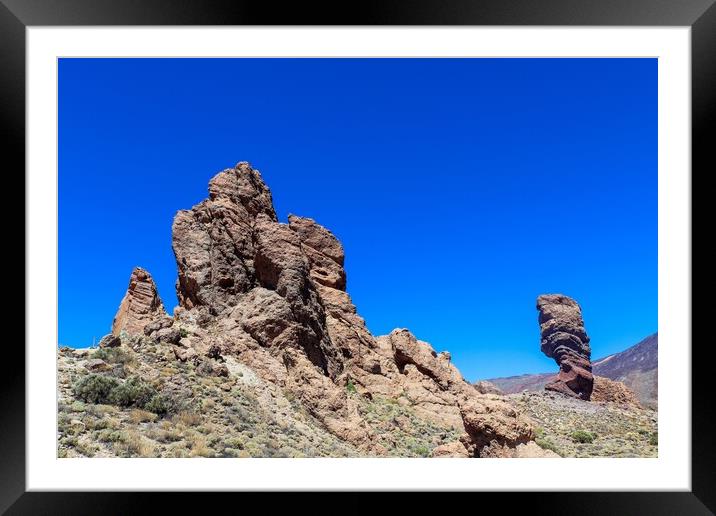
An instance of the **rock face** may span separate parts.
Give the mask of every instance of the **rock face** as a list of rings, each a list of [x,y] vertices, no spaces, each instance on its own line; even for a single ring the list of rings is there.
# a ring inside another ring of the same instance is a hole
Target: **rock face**
[[[150,274],[145,270],[139,267],[135,267],[131,274],[128,289],[121,303],[112,323],[112,335],[117,336],[122,332],[132,335],[142,335],[145,326],[159,319],[167,317],[155,284]]]
[[[366,400],[388,399],[397,404],[408,407],[425,420],[463,436],[434,453],[438,456],[518,456],[535,437],[531,423],[497,396],[481,394],[463,378],[451,362],[449,353],[436,353],[430,345],[415,338],[408,330],[398,329],[385,336],[373,338],[347,292],[343,246],[332,233],[311,219],[290,215],[287,224],[278,222],[270,192],[259,172],[243,162],[216,175],[209,183],[209,198],[175,216],[172,229],[172,244],[178,269],[177,293],[180,304],[171,323],[159,318],[148,323],[133,316],[132,330],[143,328],[145,335],[160,344],[173,347],[176,359],[198,361],[205,357],[231,357],[249,368],[262,379],[288,392],[333,435],[373,454],[382,454],[381,437],[360,410]]]
[[[591,351],[588,337],[585,330],[580,307],[576,301],[564,295],[558,294],[542,295],[537,298],[537,309],[539,313],[539,321],[541,333],[541,350],[549,357],[554,359],[560,368],[557,379],[545,385],[545,389],[559,392],[586,400],[590,399],[593,388],[593,378],[590,361]]]

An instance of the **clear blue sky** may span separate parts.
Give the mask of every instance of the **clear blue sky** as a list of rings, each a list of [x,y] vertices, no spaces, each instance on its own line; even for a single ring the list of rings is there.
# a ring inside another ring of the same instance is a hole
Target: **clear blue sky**
[[[174,287],[176,269],[171,247],[171,223],[176,210],[189,208],[207,197],[207,181],[220,170],[246,160],[259,169],[271,189],[280,221],[290,213],[313,218],[333,231],[345,245],[349,292],[374,335],[405,326],[439,350],[448,349],[468,380],[557,369],[553,361],[541,355],[535,301],[537,294],[559,292],[575,297],[582,306],[595,358],[626,348],[657,329],[657,60],[645,59],[61,59],[59,66],[59,344],[83,348],[107,333],[135,264],[147,268],[155,277],[163,301],[170,312],[177,303]]]

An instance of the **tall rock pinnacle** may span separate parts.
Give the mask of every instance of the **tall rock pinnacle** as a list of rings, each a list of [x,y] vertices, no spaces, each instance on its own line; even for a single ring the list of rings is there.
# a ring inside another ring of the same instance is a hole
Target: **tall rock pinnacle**
[[[588,337],[585,330],[580,307],[576,301],[567,296],[559,294],[540,295],[537,299],[537,309],[539,313],[539,321],[541,333],[541,349],[544,354],[556,361],[560,368],[559,374],[556,380],[546,385],[545,389],[559,392],[586,400],[590,399],[593,388],[593,377],[590,359],[591,353]]]
[[[150,274],[145,270],[139,267],[135,267],[131,274],[128,289],[121,303],[112,323],[112,334],[117,336],[123,331],[130,335],[141,335],[146,325],[160,318],[166,317],[166,313],[161,300],[158,295],[156,286]]]

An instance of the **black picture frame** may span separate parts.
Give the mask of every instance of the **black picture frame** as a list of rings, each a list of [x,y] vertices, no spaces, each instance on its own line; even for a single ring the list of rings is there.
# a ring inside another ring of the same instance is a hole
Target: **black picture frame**
[[[694,181],[716,170],[713,149],[715,141],[708,131],[716,122],[716,7],[713,0],[415,0],[403,2],[396,0],[276,5],[271,1],[253,2],[234,0],[144,0],[0,0],[0,106],[5,175],[20,178],[25,168],[25,30],[27,26],[101,25],[538,25],[561,26],[691,26],[692,118],[692,225],[702,220],[694,210],[693,193],[707,194],[703,189],[693,188]],[[716,509],[716,459],[713,434],[714,406],[709,372],[712,367],[713,345],[710,338],[700,340],[692,335],[692,492],[630,492],[508,493],[510,507],[525,504],[531,513],[572,514],[712,514]],[[0,510],[12,514],[133,514],[158,502],[164,512],[189,509],[191,505],[185,493],[112,493],[25,492],[25,352],[18,344],[3,348],[3,367],[0,406]],[[480,493],[480,505],[506,501],[494,499],[498,494]],[[220,503],[235,495],[211,493],[212,503]],[[710,303],[699,304],[692,300],[693,312],[703,314]],[[705,291],[713,281],[706,275],[700,277],[699,288]],[[254,501],[243,492],[243,507],[249,507]],[[291,502],[300,504],[305,496],[293,493]],[[344,501],[340,505],[350,508],[355,504]],[[362,495],[353,493],[357,505]],[[694,245],[692,228],[692,275]],[[422,496],[415,494],[413,500],[422,501]],[[684,343],[684,353],[688,352],[689,343]]]

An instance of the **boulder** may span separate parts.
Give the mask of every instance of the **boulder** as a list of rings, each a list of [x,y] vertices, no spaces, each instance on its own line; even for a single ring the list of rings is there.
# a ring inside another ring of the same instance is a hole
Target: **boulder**
[[[433,449],[431,456],[434,458],[469,458],[468,452],[464,445],[459,441],[455,441],[447,444],[440,445]]]
[[[100,348],[108,348],[119,347],[122,342],[120,337],[112,334],[108,334],[101,339],[98,344]]]
[[[112,370],[112,366],[108,364],[103,360],[99,359],[90,359],[85,362],[84,367],[89,371],[94,373],[99,372],[104,372]]]
[[[181,332],[177,328],[171,327],[166,327],[160,329],[153,333],[153,338],[159,342],[163,343],[176,344],[181,340]]]

